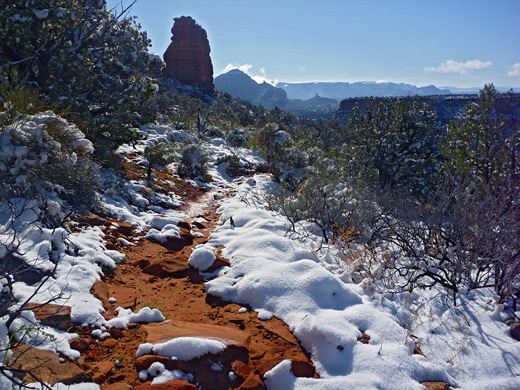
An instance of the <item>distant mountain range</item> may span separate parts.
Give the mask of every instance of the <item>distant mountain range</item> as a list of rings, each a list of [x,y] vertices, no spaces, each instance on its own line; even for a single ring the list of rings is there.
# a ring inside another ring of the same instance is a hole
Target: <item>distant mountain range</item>
[[[340,100],[353,97],[362,97],[413,96],[417,95],[422,96],[451,94],[449,90],[442,90],[432,85],[424,87],[417,87],[413,85],[402,83],[380,82],[357,82],[353,83],[343,82],[321,82],[299,83],[291,83],[279,82],[276,86],[286,91],[289,99],[308,99],[318,94],[321,96]]]
[[[234,97],[268,108],[278,107],[298,115],[317,118],[327,116],[338,109],[340,101],[351,98],[380,97],[434,96],[445,95],[460,95],[475,94],[479,93],[479,88],[437,87],[433,85],[421,87],[403,83],[379,82],[323,82],[293,83],[279,82],[274,86],[265,82],[260,84],[255,81],[247,74],[237,69],[234,69],[218,76],[214,80],[215,87],[222,92],[226,92]],[[510,87],[497,87],[498,92],[507,92]],[[462,102],[464,96],[458,96],[457,101]]]
[[[218,76],[214,79],[214,85],[218,90],[228,93],[234,97],[245,100],[257,105],[261,105],[267,108],[274,108],[275,106],[298,115],[316,118],[324,117],[337,110],[339,106],[338,100],[320,96],[316,93],[306,100],[300,99],[288,99],[286,91],[265,82],[260,84],[255,81],[247,74],[237,69],[234,69],[226,73]]]

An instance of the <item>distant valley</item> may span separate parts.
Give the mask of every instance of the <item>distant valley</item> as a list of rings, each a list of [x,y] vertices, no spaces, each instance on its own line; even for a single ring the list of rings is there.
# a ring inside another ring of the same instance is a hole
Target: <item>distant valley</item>
[[[434,106],[441,123],[446,124],[457,117],[468,103],[477,101],[478,88],[437,87],[433,85],[421,87],[403,83],[379,82],[325,82],[291,83],[279,82],[274,86],[266,82],[259,84],[247,74],[236,68],[226,73],[217,76],[214,81],[216,89],[228,93],[234,97],[271,109],[278,107],[299,116],[311,118],[323,118],[339,110],[341,116],[347,115],[355,104],[365,105],[369,97],[373,97],[379,100],[384,97],[406,97],[417,96],[425,97]],[[509,88],[504,87],[496,89],[501,92],[506,92]],[[507,115],[513,115],[508,112],[502,112]],[[498,98],[500,112],[501,102]]]
[[[434,86],[418,87],[409,84],[384,82],[358,82],[354,83],[340,82],[279,83],[275,86],[265,82],[259,84],[247,74],[237,68],[216,77],[214,81],[216,89],[228,93],[232,96],[270,109],[277,107],[298,115],[313,118],[325,117],[338,110],[340,101],[347,98],[372,96],[376,97],[395,96],[414,96],[445,95],[451,92],[446,89],[440,89]]]
[[[343,82],[320,82],[298,83],[277,83],[277,86],[285,90],[289,99],[308,99],[317,94],[322,96],[339,100],[354,97],[365,97],[372,96],[377,97],[396,96],[412,96],[417,95],[421,96],[434,95],[450,94],[451,90],[442,90],[432,85],[424,87],[417,87],[413,85],[402,83],[380,82],[357,82],[353,83]]]

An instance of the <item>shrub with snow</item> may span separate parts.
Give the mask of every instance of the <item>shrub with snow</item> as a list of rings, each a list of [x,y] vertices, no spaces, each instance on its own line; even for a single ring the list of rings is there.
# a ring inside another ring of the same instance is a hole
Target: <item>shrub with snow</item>
[[[179,176],[183,177],[189,177],[193,178],[198,177],[203,178],[207,173],[207,166],[208,158],[204,150],[200,146],[196,145],[191,145],[186,147],[182,153],[182,156],[177,169]]]
[[[90,206],[94,200],[97,183],[96,165],[89,159],[94,150],[92,143],[86,139],[83,133],[73,124],[50,111],[34,115],[18,116],[12,123],[0,129],[0,180],[3,184],[2,189],[3,194],[9,197],[18,196],[35,198],[46,195],[56,195],[73,205]]]
[[[112,149],[119,144],[133,139],[136,135],[134,129],[154,118],[154,114],[145,110],[145,102],[158,88],[155,82],[143,74],[157,74],[163,62],[147,51],[150,41],[133,18],[115,9],[109,10],[104,1],[62,1],[32,0],[3,2],[7,5],[0,8],[0,60],[2,77],[5,69],[17,69],[19,82],[29,81],[51,102],[62,102],[78,117],[91,125],[89,137],[99,143],[105,140],[105,149]]]
[[[206,131],[206,135],[211,138],[224,138],[225,136],[225,132],[220,129],[216,127],[212,126],[209,126]]]
[[[226,138],[227,142],[230,146],[237,147],[244,147],[250,139],[249,133],[243,129],[240,129],[236,128],[238,129],[233,129],[228,135],[227,140]]]

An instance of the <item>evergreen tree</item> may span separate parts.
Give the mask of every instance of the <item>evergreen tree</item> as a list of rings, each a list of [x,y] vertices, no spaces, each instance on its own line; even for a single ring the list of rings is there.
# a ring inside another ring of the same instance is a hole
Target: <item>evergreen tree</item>
[[[151,118],[142,118],[143,104],[155,88],[150,79],[143,77],[143,74],[157,71],[162,61],[146,52],[150,42],[132,17],[123,18],[124,12],[118,15],[107,9],[104,0],[26,0],[14,2],[8,1],[0,8],[0,64],[3,78],[7,76],[7,71],[15,68],[19,77],[34,86],[52,102],[60,101],[67,106],[77,119],[91,123],[89,138],[99,141],[103,139],[109,140],[113,145],[131,140],[135,135],[131,130]]]
[[[437,176],[436,161],[439,157],[438,140],[438,132],[435,122],[435,113],[429,105],[416,97],[412,99],[398,99],[386,98],[377,104],[374,98],[364,110],[354,110],[349,120],[348,125],[353,136],[353,141],[346,151],[352,156],[353,169],[367,181],[375,183],[381,188],[388,188],[405,190],[417,196],[426,196],[435,187]]]
[[[443,168],[446,177],[459,182],[470,182],[478,184],[480,188],[487,187],[496,189],[505,178],[506,171],[510,167],[508,144],[507,140],[514,134],[505,117],[497,115],[495,107],[497,92],[493,84],[488,84],[479,92],[479,103],[471,103],[467,106],[461,121],[454,121],[450,124],[446,133],[442,138],[441,147],[444,159]]]

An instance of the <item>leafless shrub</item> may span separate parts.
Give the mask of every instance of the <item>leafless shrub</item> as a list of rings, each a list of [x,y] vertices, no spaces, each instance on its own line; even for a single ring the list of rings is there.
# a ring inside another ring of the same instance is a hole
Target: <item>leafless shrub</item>
[[[469,289],[492,287],[503,299],[518,287],[518,272],[520,268],[520,250],[518,208],[504,197],[495,193],[479,191],[468,183],[443,186],[429,204],[420,204],[399,194],[390,195],[382,205],[383,210],[382,219],[385,232],[384,241],[390,244],[391,261],[386,265],[400,276],[400,289],[411,290],[416,287],[430,287],[439,284],[451,291],[454,305],[457,293],[461,287]]]
[[[26,244],[31,234],[43,229],[45,214],[42,210],[42,206],[33,200],[21,199],[11,200],[4,194],[0,194],[0,316],[5,322],[5,327],[7,331],[7,340],[0,340],[0,373],[19,388],[30,388],[21,378],[28,376],[41,384],[43,388],[50,389],[46,384],[31,371],[20,369],[16,362],[23,357],[27,350],[33,347],[42,334],[41,326],[27,318],[23,313],[33,299],[44,291],[46,285],[54,275],[58,265],[56,260],[52,268],[44,271],[40,266],[45,260],[43,253],[35,256],[28,256]],[[34,291],[27,297],[20,301],[14,297],[14,283],[18,281],[23,281],[34,286]],[[32,311],[62,298],[62,293],[58,293],[40,304],[32,307]],[[12,326],[19,319],[28,324],[21,327]],[[50,336],[43,334],[44,338]]]

